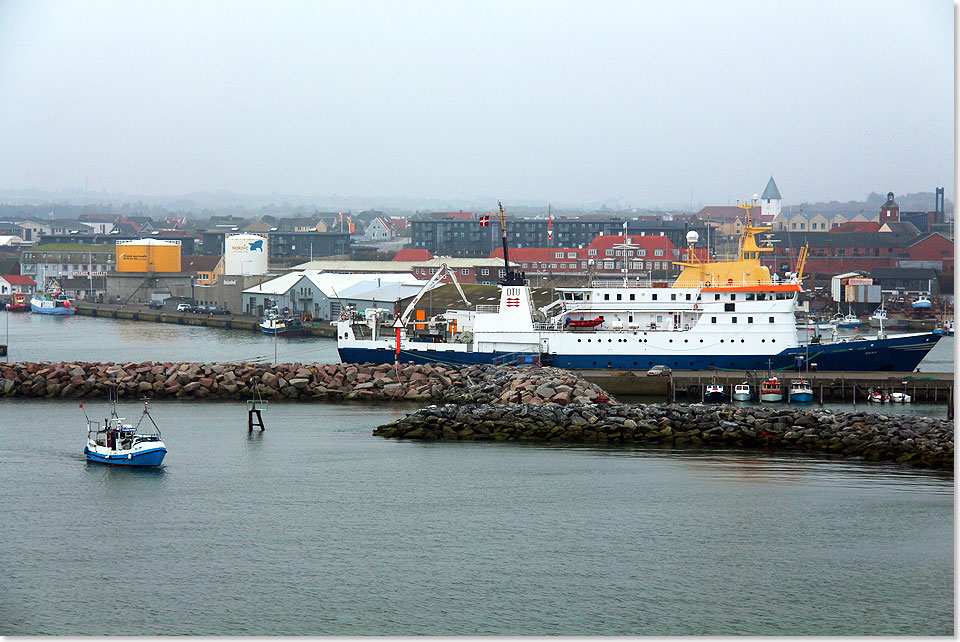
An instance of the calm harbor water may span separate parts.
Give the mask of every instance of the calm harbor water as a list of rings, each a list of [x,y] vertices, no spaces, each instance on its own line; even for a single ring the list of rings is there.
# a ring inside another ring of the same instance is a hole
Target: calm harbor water
[[[83,461],[84,423],[75,400],[0,400],[0,570],[0,634],[393,635],[569,634],[598,635],[791,635],[954,634],[954,482],[952,474],[805,454],[709,449],[526,446],[494,443],[411,443],[374,438],[371,429],[414,409],[407,405],[271,403],[265,433],[247,434],[244,404],[161,400],[151,404],[170,452],[158,470],[119,470]],[[273,360],[274,340],[254,333],[76,317],[65,319],[10,314],[11,360]],[[283,338],[276,343],[279,361],[336,361],[333,341]],[[930,370],[953,370],[952,345],[942,341]],[[87,401],[91,419],[109,410],[103,402]],[[140,416],[135,403],[121,407],[127,417]]]
[[[0,634],[256,634],[385,634],[786,635],[953,634],[953,477],[949,474],[811,456],[729,450],[523,446],[492,443],[410,443],[371,437],[370,430],[410,409],[390,405],[274,404],[266,414],[267,431],[248,435],[241,403],[155,402],[152,411],[170,451],[161,470],[122,470],[83,462],[83,421],[75,401],[4,400],[0,404],[0,483],[3,487],[0,601]],[[107,407],[88,401],[86,411],[99,417]],[[121,414],[139,415],[132,403]]]

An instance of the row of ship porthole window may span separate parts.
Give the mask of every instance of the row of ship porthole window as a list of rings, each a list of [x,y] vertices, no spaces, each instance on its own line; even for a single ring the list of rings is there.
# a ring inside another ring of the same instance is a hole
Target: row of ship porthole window
[[[673,365],[676,369],[680,365],[678,361],[675,361]],[[613,363],[608,361],[607,367],[612,369]],[[689,364],[690,368],[693,369],[695,364],[691,361]],[[639,366],[639,362],[635,361],[632,363],[635,367]],[[729,364],[730,368],[733,368],[735,364],[731,361]],[[649,360],[648,366],[653,366],[654,362]],[[711,370],[715,368],[715,364],[711,363],[710,368]],[[567,366],[571,366],[574,364],[568,360]],[[598,365],[596,361],[593,361],[593,367]]]
[[[627,339],[618,338],[617,341],[620,342],[627,342]],[[638,342],[646,343],[649,340],[645,339],[640,339]],[[762,338],[760,342],[766,342],[766,338]],[[724,339],[720,339],[720,343],[724,343],[726,341]],[[740,339],[740,343],[745,343],[745,339]],[[669,339],[668,342],[673,344],[673,339]],[[588,338],[586,342],[592,342],[592,339]],[[684,339],[684,343],[688,343],[689,339]],[[698,342],[702,343],[705,341],[701,338]],[[775,343],[776,339],[771,339],[771,343]],[[598,339],[598,343],[602,343],[602,339]],[[731,338],[730,342],[733,343],[736,341]],[[582,339],[578,338],[578,342],[582,342]],[[608,342],[612,342],[612,339],[608,339]]]

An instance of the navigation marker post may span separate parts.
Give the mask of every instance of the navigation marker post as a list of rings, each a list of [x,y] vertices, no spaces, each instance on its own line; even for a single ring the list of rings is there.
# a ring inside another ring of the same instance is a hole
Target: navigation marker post
[[[392,327],[396,330],[396,342],[395,363],[399,362],[400,355],[401,337],[401,330],[405,327],[400,317],[397,317]]]

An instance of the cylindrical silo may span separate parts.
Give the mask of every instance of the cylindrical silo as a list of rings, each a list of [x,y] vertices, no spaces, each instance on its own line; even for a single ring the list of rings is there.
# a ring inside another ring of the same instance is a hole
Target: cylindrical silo
[[[263,275],[267,273],[268,253],[267,237],[251,234],[236,234],[225,237],[224,263],[225,275]]]

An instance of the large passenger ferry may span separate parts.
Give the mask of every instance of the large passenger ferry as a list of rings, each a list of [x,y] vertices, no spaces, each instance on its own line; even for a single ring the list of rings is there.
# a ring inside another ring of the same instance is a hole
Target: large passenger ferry
[[[806,247],[801,250],[795,271],[780,277],[761,264],[761,255],[772,250],[757,238],[772,228],[753,224],[748,216],[736,259],[724,261],[700,260],[694,250],[699,238],[695,231],[687,234],[689,260],[676,263],[684,268],[674,283],[631,280],[595,281],[588,287],[556,288],[558,299],[537,310],[524,274],[510,268],[506,239],[506,227],[501,206],[500,215],[506,277],[500,284],[499,306],[477,306],[472,310],[449,310],[432,318],[410,319],[420,297],[448,274],[456,285],[454,272],[441,268],[391,326],[392,311],[380,308],[346,311],[336,323],[340,358],[345,362],[436,362],[458,364],[512,364],[535,363],[573,369],[644,369],[660,364],[676,369],[718,370],[816,369],[820,371],[913,371],[941,336],[936,333],[916,333],[887,337],[882,327],[877,335],[825,341],[816,337],[808,344],[799,343],[794,313],[795,298],[801,293]]]

